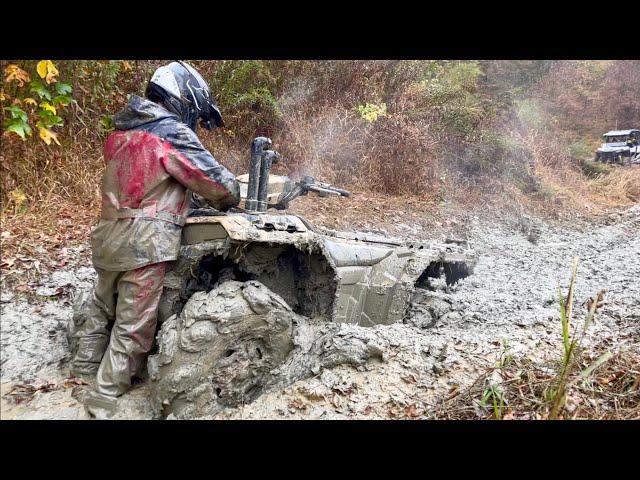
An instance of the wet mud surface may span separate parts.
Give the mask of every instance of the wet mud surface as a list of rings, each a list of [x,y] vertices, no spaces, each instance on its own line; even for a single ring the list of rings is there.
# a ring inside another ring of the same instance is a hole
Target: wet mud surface
[[[484,368],[494,363],[504,352],[536,359],[557,357],[562,350],[558,306],[558,286],[566,292],[573,256],[580,257],[576,288],[576,318],[581,319],[586,310],[584,303],[600,290],[606,289],[605,304],[588,333],[586,342],[608,342],[614,349],[620,346],[640,347],[640,208],[637,206],[588,224],[557,226],[538,221],[534,230],[509,219],[470,219],[465,234],[479,257],[474,274],[446,292],[442,289],[415,297],[404,323],[368,328],[342,324],[319,325],[290,311],[278,334],[281,341],[290,346],[289,356],[270,375],[265,389],[249,394],[249,401],[229,401],[215,408],[197,408],[187,414],[194,418],[429,418],[451,392],[468,387]],[[79,401],[86,386],[69,381],[66,327],[71,315],[72,293],[91,284],[94,273],[88,265],[71,270],[62,269],[45,279],[33,298],[2,289],[0,330],[2,394],[1,418],[87,418]],[[138,386],[122,398],[118,418],[151,418],[163,409],[152,405],[154,384]],[[206,345],[207,331],[190,333],[192,351]],[[267,369],[272,368],[267,359],[256,358],[254,349],[243,353],[243,363],[258,362]],[[255,286],[257,292],[245,306],[255,312],[250,301],[260,303],[261,287]],[[230,285],[228,295],[239,295],[241,287]],[[258,350],[270,333],[254,340]],[[302,325],[297,334],[289,327],[296,322]],[[251,385],[245,381],[241,386],[251,392]]]

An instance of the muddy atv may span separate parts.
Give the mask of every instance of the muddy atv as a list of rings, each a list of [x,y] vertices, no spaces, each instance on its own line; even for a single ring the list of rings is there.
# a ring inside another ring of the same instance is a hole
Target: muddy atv
[[[316,374],[323,368],[343,363],[359,364],[381,354],[374,340],[360,337],[356,340],[344,334],[345,324],[365,327],[402,322],[409,313],[412,296],[436,289],[437,284],[450,286],[472,273],[474,254],[461,242],[439,244],[407,241],[368,233],[346,233],[315,227],[299,215],[287,215],[283,210],[296,196],[309,194],[349,196],[348,192],[306,177],[296,183],[287,177],[269,175],[269,168],[280,157],[268,147],[272,144],[267,138],[258,138],[252,144],[251,173],[237,178],[241,185],[242,207],[224,213],[205,208],[193,210],[184,227],[179,257],[167,274],[159,309],[159,329],[156,346],[149,358],[148,369],[152,405],[158,417],[192,418],[213,415],[222,408],[249,403],[267,389],[284,387],[299,379]]]

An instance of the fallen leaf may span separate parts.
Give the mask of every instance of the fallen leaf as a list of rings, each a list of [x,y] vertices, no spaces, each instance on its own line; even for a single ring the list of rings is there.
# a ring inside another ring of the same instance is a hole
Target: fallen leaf
[[[48,129],[43,127],[39,127],[39,135],[42,140],[48,145],[50,145],[52,140],[58,145],[61,145],[57,138],[57,134]]]
[[[405,407],[405,413],[407,417],[411,418],[415,418],[420,416],[417,405],[415,403]]]
[[[412,373],[408,375],[403,377],[402,376],[402,380],[406,382],[406,383],[413,384],[417,383],[417,378],[415,374]]]
[[[6,75],[5,82],[17,81],[19,88],[23,86],[25,82],[29,82],[30,80],[28,73],[16,65],[14,64],[9,64],[5,69],[5,73]]]
[[[288,408],[293,409],[300,410],[304,410],[307,408],[305,404],[299,400],[295,399],[288,404]]]
[[[88,385],[88,383],[81,379],[76,377],[69,377],[63,381],[63,387],[66,388],[73,388],[80,385]]]

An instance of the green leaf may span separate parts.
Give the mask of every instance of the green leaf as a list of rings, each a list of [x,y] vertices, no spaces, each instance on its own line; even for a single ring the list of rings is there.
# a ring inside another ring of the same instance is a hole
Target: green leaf
[[[30,127],[27,123],[17,120],[8,123],[5,129],[8,132],[13,132],[20,136],[24,141],[27,135],[31,136],[32,131]]]
[[[607,351],[597,359],[587,368],[581,372],[580,377],[585,381],[593,371],[600,366],[609,360],[613,355],[611,351]]]
[[[30,83],[30,91],[38,95],[42,99],[51,100],[52,97],[50,92],[46,88],[39,80],[35,80]]]
[[[54,97],[52,101],[54,105],[61,105],[66,106],[70,104],[72,100],[72,98],[68,95],[59,95],[55,97]]]
[[[17,134],[24,140],[26,139],[24,128],[23,129],[23,124],[15,123],[10,125],[6,128],[7,133],[8,132],[13,132]]]
[[[66,95],[71,93],[72,89],[71,85],[64,83],[56,83],[55,87],[56,91],[59,95]]]
[[[115,128],[114,121],[112,116],[105,116],[101,118],[100,123],[103,129],[108,132],[113,131]]]
[[[28,121],[28,117],[26,113],[20,108],[14,105],[15,106],[5,107],[4,106],[4,110],[8,110],[11,114],[11,118],[16,119],[20,119],[21,121],[26,123]]]
[[[47,110],[39,110],[38,115],[40,119],[37,123],[38,128],[50,128],[54,126],[62,126],[63,122],[62,118],[58,116]]]

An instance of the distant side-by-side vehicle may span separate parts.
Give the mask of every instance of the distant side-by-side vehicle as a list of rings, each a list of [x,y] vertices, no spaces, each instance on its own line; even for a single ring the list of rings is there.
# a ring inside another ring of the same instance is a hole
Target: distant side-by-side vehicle
[[[606,163],[619,164],[640,163],[640,130],[636,129],[631,129],[627,130],[616,130],[607,132],[603,136],[604,142],[596,152],[596,160]]]

